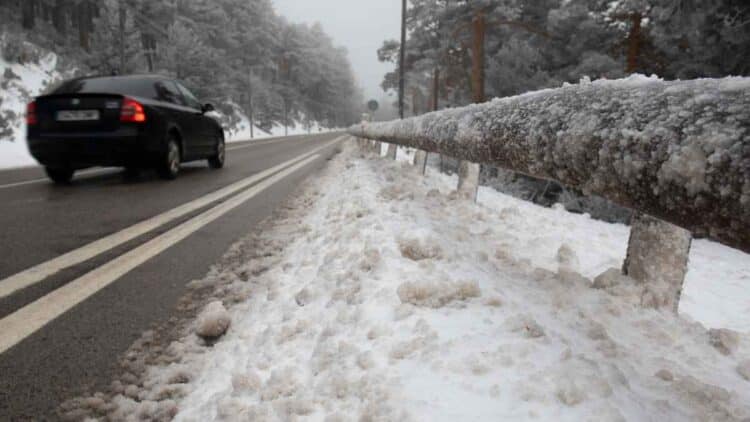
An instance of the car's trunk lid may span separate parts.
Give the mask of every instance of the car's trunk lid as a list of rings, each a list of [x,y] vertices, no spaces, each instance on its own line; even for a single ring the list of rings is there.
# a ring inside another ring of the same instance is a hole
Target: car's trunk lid
[[[123,96],[115,94],[101,94],[79,93],[77,94],[56,94],[39,97],[36,101],[36,111],[38,122],[38,130],[43,133],[107,132],[116,131],[120,126],[120,116]]]

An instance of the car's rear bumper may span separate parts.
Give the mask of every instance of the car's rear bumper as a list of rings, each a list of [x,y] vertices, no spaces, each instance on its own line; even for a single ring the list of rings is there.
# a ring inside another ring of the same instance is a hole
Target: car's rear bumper
[[[27,141],[31,155],[43,166],[81,168],[95,166],[142,166],[151,165],[155,160],[156,155],[159,151],[158,143],[149,142],[137,130],[107,134],[94,134],[56,133],[36,134],[30,133]]]

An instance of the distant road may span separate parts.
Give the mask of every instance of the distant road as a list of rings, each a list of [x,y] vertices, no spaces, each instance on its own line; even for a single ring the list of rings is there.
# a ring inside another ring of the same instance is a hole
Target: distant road
[[[177,181],[165,182],[148,172],[131,181],[118,169],[95,169],[77,173],[72,186],[55,186],[45,178],[42,168],[36,167],[0,171],[0,421],[49,419],[61,401],[105,387],[117,373],[117,358],[150,326],[169,320],[188,282],[203,277],[230,245],[248,233],[292,193],[295,187],[324,164],[342,138],[342,134],[321,134],[228,144],[227,167],[221,171],[210,170],[205,163],[186,164]]]

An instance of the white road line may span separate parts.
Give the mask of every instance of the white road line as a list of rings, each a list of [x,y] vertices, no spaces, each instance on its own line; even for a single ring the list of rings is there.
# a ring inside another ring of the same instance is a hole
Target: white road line
[[[43,263],[13,275],[0,281],[0,298],[6,297],[17,291],[31,286],[64,269],[81,263],[98,255],[121,245],[135,238],[151,231],[171,221],[188,214],[251,185],[342,140],[342,136],[315,149],[264,171],[255,175],[239,181],[211,193],[141,222]]]
[[[237,142],[244,144],[242,145],[227,146],[227,151],[231,151],[255,146],[260,146],[272,144],[277,143],[286,142],[294,140],[299,140],[299,138],[306,136],[312,136],[310,135],[298,135],[294,136],[280,138],[263,140],[253,141],[241,141]],[[231,141],[228,145],[232,145]]]
[[[48,178],[40,178],[26,181],[16,182],[4,185],[0,185],[0,189],[10,188],[15,187],[45,182],[52,183]],[[108,168],[104,169],[98,169],[88,170],[77,172],[76,176],[86,176],[90,175],[110,173],[115,173],[119,171]]]
[[[161,253],[203,227],[241,205],[273,185],[319,158],[320,154],[315,154],[289,168],[278,173],[180,225],[50,293],[0,320],[0,355],[50,322],[153,257]]]

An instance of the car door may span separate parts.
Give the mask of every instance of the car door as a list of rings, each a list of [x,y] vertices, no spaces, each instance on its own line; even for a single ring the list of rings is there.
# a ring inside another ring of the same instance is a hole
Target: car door
[[[199,127],[200,139],[196,142],[204,155],[209,156],[215,152],[216,130],[216,126],[215,122],[211,117],[207,116],[203,113],[203,105],[191,91],[186,88],[181,83],[177,82],[176,83],[184,98],[188,107],[199,110],[199,116],[196,117],[197,123]]]
[[[200,138],[198,123],[196,121],[195,116],[198,112],[188,107],[182,94],[174,81],[165,79],[157,82],[156,87],[158,99],[163,105],[164,110],[179,127],[182,138],[183,160],[191,160],[201,155],[200,147],[198,145]]]

